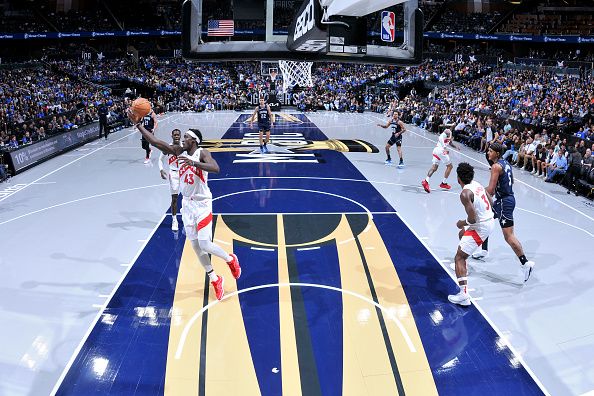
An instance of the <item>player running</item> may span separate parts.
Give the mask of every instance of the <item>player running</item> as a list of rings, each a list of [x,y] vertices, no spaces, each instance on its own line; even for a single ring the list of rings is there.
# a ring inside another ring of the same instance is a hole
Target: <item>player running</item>
[[[253,125],[253,121],[257,115],[259,133],[260,151],[262,153],[269,153],[268,149],[266,145],[270,140],[270,132],[273,125],[273,117],[272,112],[269,105],[265,103],[265,99],[261,97],[259,100],[259,105],[255,109],[253,114],[251,118],[250,127],[254,126]],[[264,133],[266,133],[266,137],[264,139]]]
[[[513,189],[514,180],[511,165],[501,157],[504,152],[503,146],[498,143],[492,143],[488,150],[489,160],[493,162],[491,169],[491,175],[487,190],[489,194],[494,195],[495,199],[493,208],[496,217],[499,221],[505,240],[510,246],[519,259],[523,273],[524,282],[528,281],[534,267],[535,262],[528,260],[525,255],[521,244],[514,233],[514,223],[513,212],[515,208],[515,199]],[[485,259],[488,255],[488,239],[486,239],[482,245],[482,250],[472,256],[476,259]]]
[[[197,129],[191,129],[185,132],[183,146],[173,146],[157,138],[138,122],[137,126],[144,138],[151,144],[167,154],[178,156],[180,187],[180,191],[183,197],[181,212],[186,234],[200,262],[209,277],[217,299],[221,300],[224,295],[224,280],[222,276],[218,276],[214,271],[209,255],[214,255],[226,261],[235,279],[239,278],[241,274],[241,268],[237,257],[234,253],[228,254],[220,247],[212,242],[212,194],[207,184],[209,173],[218,173],[220,169],[218,164],[211,155],[209,151],[198,146],[202,141],[202,133]],[[132,120],[133,115],[129,112],[129,116]]]
[[[449,154],[449,148],[450,146],[455,149],[459,148],[453,143],[452,132],[450,129],[445,129],[440,135],[436,146],[433,151],[432,165],[427,174],[427,176],[421,183],[424,189],[428,193],[430,193],[429,179],[438,169],[440,162],[446,163],[446,168],[444,178],[440,184],[440,188],[448,190],[452,187],[448,184],[447,180],[453,168]]]
[[[392,135],[385,147],[387,158],[385,162],[386,165],[391,165],[392,163],[390,152],[391,147],[396,143],[398,154],[400,159],[398,167],[403,167],[404,165],[402,151],[402,135],[406,130],[404,123],[399,119],[399,115],[395,110],[385,125],[379,123],[376,125],[386,129],[392,126]]]
[[[171,197],[172,231],[178,231],[179,228],[177,218],[177,208],[179,189],[179,169],[177,156],[173,154],[166,154],[161,152],[158,163],[160,172],[161,178],[169,181]],[[175,128],[172,132],[172,142],[169,146],[182,147],[180,144],[181,136],[181,131]],[[168,164],[168,171],[165,171],[163,165],[164,160],[166,160]]]
[[[158,124],[158,121],[155,113],[151,109],[150,113],[145,116],[140,120],[145,129],[154,135]],[[150,162],[150,158],[152,153],[148,140],[143,136],[141,139],[141,145],[145,152],[145,158],[144,163],[147,164]]]

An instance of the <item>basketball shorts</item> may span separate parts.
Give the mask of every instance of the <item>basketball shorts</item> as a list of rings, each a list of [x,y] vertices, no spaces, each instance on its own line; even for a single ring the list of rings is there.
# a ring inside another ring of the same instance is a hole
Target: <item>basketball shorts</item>
[[[514,223],[513,212],[515,208],[515,197],[512,195],[495,200],[493,204],[493,209],[495,218],[498,219],[501,228],[513,227]]]
[[[182,217],[187,238],[190,240],[212,240],[212,200],[195,200],[185,197],[183,198],[181,211]]]
[[[488,238],[492,231],[494,227],[494,221],[492,218],[491,220],[474,225],[465,227],[465,231],[459,243],[459,247],[465,254],[471,255],[478,247],[482,245],[483,241]]]
[[[169,183],[171,195],[177,195],[179,192],[179,172],[177,171],[169,171]]]
[[[391,146],[395,144],[398,147],[402,145],[402,134],[397,136],[393,135],[392,136],[387,143],[387,144]]]
[[[266,131],[270,131],[271,129],[270,123],[259,123],[258,126],[258,130],[266,132]]]
[[[433,156],[432,163],[439,165],[442,160],[444,164],[447,165],[451,164],[451,160],[448,151],[444,151],[444,150],[437,147],[433,150]]]

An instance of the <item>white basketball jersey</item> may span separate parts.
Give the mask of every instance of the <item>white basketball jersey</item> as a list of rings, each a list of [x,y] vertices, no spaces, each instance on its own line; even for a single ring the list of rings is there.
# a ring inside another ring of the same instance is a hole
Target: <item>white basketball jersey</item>
[[[208,172],[193,166],[183,165],[179,167],[180,185],[180,192],[184,198],[191,198],[195,200],[208,200],[212,199],[212,194],[207,184],[208,176]],[[196,162],[200,162],[200,154],[202,149],[200,148],[191,156],[186,152],[182,155]]]
[[[437,143],[437,148],[441,150],[442,154],[446,155],[450,152],[448,148],[449,144],[452,139],[451,133],[449,134],[444,131],[440,134],[439,139]]]
[[[179,169],[178,160],[177,156],[172,154],[167,154],[166,157],[170,171],[178,171]]]
[[[464,186],[463,190],[470,190],[474,195],[473,204],[477,218],[477,222],[482,223],[490,220],[494,218],[494,216],[491,205],[488,199],[487,194],[484,187],[476,181],[472,181],[471,183]]]

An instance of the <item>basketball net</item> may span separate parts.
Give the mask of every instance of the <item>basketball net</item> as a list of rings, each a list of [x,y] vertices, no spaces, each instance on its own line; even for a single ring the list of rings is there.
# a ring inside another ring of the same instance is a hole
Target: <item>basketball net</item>
[[[291,88],[292,88],[296,85],[303,87],[312,87],[313,85],[311,70],[312,70],[313,62],[303,61],[279,60],[279,65],[283,78],[283,91],[286,92]]]

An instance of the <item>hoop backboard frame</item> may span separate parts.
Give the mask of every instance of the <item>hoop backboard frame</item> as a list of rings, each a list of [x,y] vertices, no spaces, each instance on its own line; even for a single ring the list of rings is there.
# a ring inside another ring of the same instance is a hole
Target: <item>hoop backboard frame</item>
[[[392,5],[402,3],[404,7],[404,16],[405,20],[404,35],[407,44],[406,48],[401,48],[389,46],[367,45],[366,54],[360,55],[345,53],[290,51],[287,46],[287,36],[273,34],[273,0],[266,0],[266,32],[265,41],[232,41],[204,43],[202,39],[203,30],[202,21],[202,0],[185,0],[182,7],[182,53],[185,59],[208,62],[217,61],[247,61],[254,60],[267,61],[289,60],[300,61],[314,61],[368,63],[403,65],[413,65],[422,63],[423,30],[423,15],[418,6],[418,0],[390,0]]]

